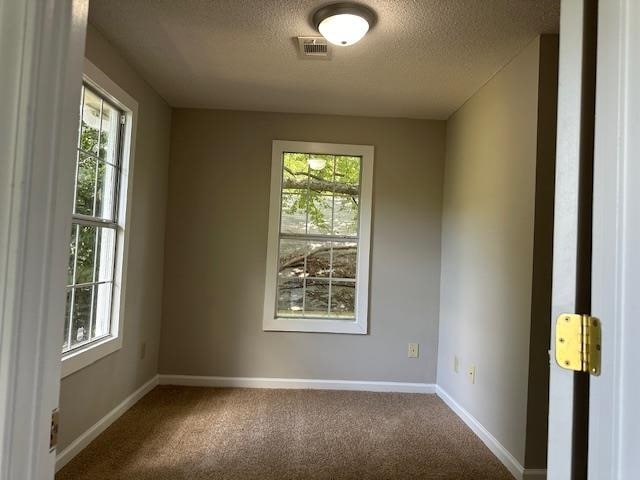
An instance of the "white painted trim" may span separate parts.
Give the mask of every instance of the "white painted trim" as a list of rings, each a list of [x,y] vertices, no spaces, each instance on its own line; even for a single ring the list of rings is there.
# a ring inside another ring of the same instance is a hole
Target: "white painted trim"
[[[138,114],[138,102],[89,60],[84,59],[83,80],[121,109],[126,117],[121,164],[121,172],[119,193],[117,222],[119,227],[117,233],[112,304],[111,335],[105,339],[89,344],[85,348],[65,354],[62,358],[62,378],[72,374],[90,365],[98,360],[119,350],[123,344],[123,330],[125,310],[126,287],[130,224],[133,188],[133,172],[136,134]]]
[[[557,128],[554,223],[552,294],[550,353],[549,411],[548,432],[548,454],[547,465],[549,477],[553,480],[564,480],[572,478],[573,438],[573,422],[575,405],[574,390],[574,372],[561,368],[555,360],[555,319],[563,312],[577,312],[576,298],[578,286],[577,281],[580,262],[578,255],[581,167],[580,162],[581,153],[583,73],[584,19],[589,2],[579,1],[562,1],[560,21]]]
[[[58,471],[68,463],[128,410],[154,388],[158,385],[160,376],[156,375],[134,392],[126,398],[118,405],[82,434],[56,456],[56,471]]]
[[[524,479],[525,469],[518,461],[490,432],[472,415],[457,402],[445,391],[441,387],[437,386],[436,393],[463,421],[480,439],[514,476],[518,479]],[[527,477],[531,479],[536,477]]]
[[[525,469],[521,480],[546,480],[547,476],[547,469]]]
[[[68,259],[70,221],[67,209],[72,202],[72,169],[77,131],[78,106],[88,7],[88,0],[24,0],[0,3],[0,112],[0,266],[0,477],[4,480],[41,480],[53,478],[55,454],[50,448],[51,412],[58,404],[60,380],[60,352],[64,313],[65,281]]]
[[[166,385],[212,387],[260,388],[265,389],[299,389],[332,390],[366,391],[375,392],[390,392],[433,394],[437,391],[435,384],[400,382],[365,381],[277,378],[241,377],[200,376],[159,374],[159,385]]]
[[[598,48],[594,166],[593,244],[592,265],[592,314],[603,321],[601,375],[590,379],[588,476],[590,480],[625,480],[638,477],[640,469],[640,409],[640,387],[637,370],[640,352],[636,344],[640,333],[640,295],[640,217],[637,210],[640,200],[640,70],[640,3],[636,0],[607,0],[598,3]]]
[[[286,331],[364,334],[368,334],[368,310],[369,272],[373,191],[374,146],[274,140],[272,147],[272,159],[269,216],[269,228],[266,261],[265,290],[263,313],[263,330],[268,331]],[[277,293],[276,279],[277,275],[281,201],[282,157],[285,152],[352,155],[362,157],[362,167],[360,183],[360,203],[356,298],[356,321],[324,319],[320,320],[296,318],[275,318],[275,305]]]

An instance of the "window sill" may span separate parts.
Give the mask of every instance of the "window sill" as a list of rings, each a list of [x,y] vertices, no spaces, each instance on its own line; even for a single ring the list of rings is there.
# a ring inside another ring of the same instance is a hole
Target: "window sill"
[[[94,363],[100,359],[118,350],[122,347],[122,339],[119,335],[118,337],[107,337],[96,342],[90,344],[81,349],[65,354],[62,359],[62,367],[61,378],[64,378]]]
[[[367,334],[367,325],[357,320],[306,319],[296,318],[270,318],[264,319],[263,326],[263,331],[280,331],[303,332],[330,333],[357,334]]]

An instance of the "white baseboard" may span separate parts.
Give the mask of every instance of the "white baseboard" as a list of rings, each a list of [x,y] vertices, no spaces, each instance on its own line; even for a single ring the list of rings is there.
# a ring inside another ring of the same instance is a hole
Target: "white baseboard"
[[[159,384],[164,385],[215,387],[262,388],[281,389],[305,389],[338,390],[415,393],[432,394],[436,393],[436,386],[432,384],[422,383],[363,381],[331,380],[303,379],[277,378],[232,377],[176,375],[163,374],[159,376]]]
[[[156,386],[158,385],[158,374],[129,396],[70,444],[63,450],[57,454],[56,461],[56,471],[58,471],[76,456],[82,450],[136,403]]]
[[[437,394],[464,422],[469,427],[516,478],[520,480],[539,478],[546,478],[544,477],[533,477],[529,476],[525,477],[525,469],[518,461],[481,423],[459,404],[447,393],[441,387],[437,386]],[[530,470],[527,474],[538,471]]]
[[[547,469],[525,469],[523,473],[522,480],[546,480],[547,476]]]

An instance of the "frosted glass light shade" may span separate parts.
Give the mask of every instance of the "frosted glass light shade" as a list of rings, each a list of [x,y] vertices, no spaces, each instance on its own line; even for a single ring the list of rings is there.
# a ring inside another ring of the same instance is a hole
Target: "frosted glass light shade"
[[[321,21],[318,26],[319,32],[331,43],[338,46],[345,46],[352,45],[362,39],[369,29],[369,22],[362,17],[354,14],[345,13],[330,16]]]

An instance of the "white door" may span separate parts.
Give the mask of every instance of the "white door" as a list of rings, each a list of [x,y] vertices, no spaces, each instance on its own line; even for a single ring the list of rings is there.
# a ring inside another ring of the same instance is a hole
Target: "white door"
[[[630,480],[638,477],[640,467],[640,376],[634,369],[640,362],[640,349],[630,343],[640,337],[640,92],[640,3],[636,0],[563,0],[561,13],[555,230],[552,323],[560,313],[571,312],[589,314],[600,319],[602,326],[602,361],[600,377],[564,370],[555,362],[554,333],[551,342],[548,479]]]
[[[65,281],[70,225],[69,206],[72,202],[75,140],[77,136],[78,104],[88,5],[88,0],[9,0],[0,2],[0,154],[0,479],[5,480],[51,480],[54,474],[55,450],[50,448],[51,414],[58,402],[65,293]]]

